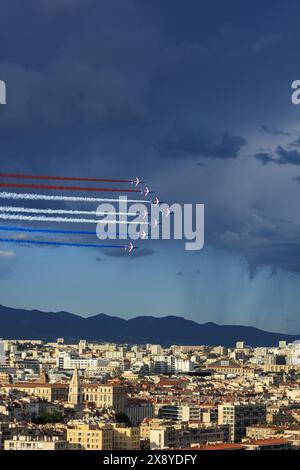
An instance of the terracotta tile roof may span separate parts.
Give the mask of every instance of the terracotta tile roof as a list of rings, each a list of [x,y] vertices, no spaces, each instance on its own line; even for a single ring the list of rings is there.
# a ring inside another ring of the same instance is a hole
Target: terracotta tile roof
[[[26,382],[17,382],[19,383],[9,384],[5,386],[8,388],[64,388],[69,387],[69,385],[64,383],[51,383]]]
[[[243,445],[250,445],[267,446],[280,445],[285,444],[289,444],[289,441],[285,439],[281,438],[270,438],[268,439],[260,439],[252,441],[243,442]]]
[[[215,444],[198,446],[194,446],[184,449],[180,449],[183,450],[194,450],[198,451],[206,450],[213,451],[232,450],[244,450],[244,446],[242,444],[238,443],[223,443],[219,444]]]

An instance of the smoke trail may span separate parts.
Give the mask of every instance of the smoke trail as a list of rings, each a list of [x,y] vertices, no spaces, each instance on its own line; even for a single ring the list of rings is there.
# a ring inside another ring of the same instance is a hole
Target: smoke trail
[[[9,188],[9,187],[18,188],[23,189],[21,188],[42,189],[64,190],[81,191],[109,192],[128,193],[141,193],[141,190],[137,189],[131,189],[109,188],[88,187],[72,186],[57,185],[37,184],[13,183],[0,183],[0,187],[4,187]]]
[[[133,181],[130,179],[114,179],[100,178],[68,177],[57,176],[41,175],[27,175],[19,173],[0,173],[0,178],[6,178],[29,179],[35,179],[48,180],[71,181],[94,182],[99,182],[122,183],[130,183]]]
[[[0,219],[5,220],[33,221],[42,222],[46,222],[69,223],[92,223],[97,224],[102,223],[123,224],[127,225],[129,224],[150,225],[150,223],[141,221],[137,222],[138,221],[123,221],[111,220],[89,219],[77,218],[59,217],[37,216],[28,216],[15,214],[9,215],[11,214],[0,214]]]
[[[6,206],[0,206],[0,212],[20,212],[24,213],[49,214],[55,214],[90,215],[119,215],[136,216],[140,214],[137,212],[125,212],[93,211],[75,210],[57,209],[51,209],[29,208],[22,207]]]
[[[4,192],[0,192],[0,198],[4,199],[17,200],[36,200],[53,201],[76,202],[115,202],[119,203],[122,199],[118,198],[104,198],[88,197],[72,196],[54,195],[50,195],[34,193],[24,193]],[[133,203],[138,203],[151,204],[151,201],[145,200],[126,199],[126,202]]]
[[[9,238],[0,238],[0,242],[26,244],[46,245],[51,246],[65,246],[74,247],[97,248],[110,248],[108,249],[114,248],[125,249],[128,247],[125,245],[116,245],[94,244],[75,243],[71,242],[58,242],[48,241],[28,240],[24,240]]]

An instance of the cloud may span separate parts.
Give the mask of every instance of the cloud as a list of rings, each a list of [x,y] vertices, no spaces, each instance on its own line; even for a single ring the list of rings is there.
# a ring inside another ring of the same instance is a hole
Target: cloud
[[[1,260],[12,259],[15,257],[15,253],[13,251],[7,250],[0,250],[0,258]]]
[[[283,36],[281,33],[274,33],[272,34],[268,34],[255,41],[253,45],[253,49],[257,51],[263,50],[272,46],[282,40]]]
[[[9,278],[12,274],[15,266],[16,260],[16,256],[14,251],[8,250],[0,250],[0,277],[1,279],[5,279]]]
[[[299,147],[300,145],[300,137],[299,136],[298,138],[287,145],[290,147]]]
[[[27,69],[20,65],[4,63],[0,64],[0,75],[8,84],[8,95],[7,104],[0,115],[0,127],[7,128],[12,127],[23,128],[35,126],[47,129],[60,128],[67,129],[71,126],[120,125],[127,125],[141,123],[146,119],[146,110],[142,94],[135,89],[134,84],[125,78],[104,67],[100,71],[98,66],[75,59],[64,58],[57,60],[48,66],[44,73],[31,69]]]
[[[226,231],[217,235],[214,241],[215,245],[221,247],[226,250],[241,254],[247,262],[250,276],[252,279],[262,267],[269,267],[273,275],[280,270],[291,273],[300,274],[300,225],[277,218],[270,218],[259,216],[255,214],[243,225],[240,231],[236,232]]]
[[[225,24],[216,22],[215,7],[207,5],[206,15],[199,14],[201,6],[184,10],[189,21],[181,21],[183,9],[175,4],[171,10],[159,2],[150,9],[141,2],[111,2],[72,0],[72,11],[69,17],[70,0],[34,0],[35,13],[26,18],[13,12],[15,0],[2,7],[1,43],[6,44],[1,53],[0,76],[8,83],[8,105],[1,109],[0,124],[2,153],[6,155],[4,165],[13,165],[17,171],[46,171],[87,175],[140,174],[160,192],[164,200],[203,201],[207,204],[207,242],[244,255],[252,271],[268,264],[279,269],[297,270],[292,258],[293,247],[297,240],[296,228],[291,240],[287,234],[291,229],[281,224],[269,231],[269,240],[249,213],[258,205],[266,205],[263,214],[265,226],[277,210],[274,187],[280,186],[280,195],[287,212],[293,204],[292,185],[283,187],[282,178],[269,168],[267,185],[261,178],[259,165],[244,161],[239,166],[236,160],[247,142],[235,129],[240,125],[249,130],[249,135],[262,123],[279,122],[290,122],[290,102],[287,98],[288,89],[281,84],[290,82],[290,54],[269,46],[267,61],[263,53],[254,54],[248,44],[261,51],[278,40],[265,30],[264,13],[259,18],[259,31],[253,7],[239,17],[237,11],[226,11],[231,24],[230,35],[219,35]],[[153,255],[153,251],[141,248],[130,255],[117,250],[102,255],[130,260]],[[291,157],[263,151],[255,157],[264,164],[287,162]],[[283,136],[288,133],[268,125],[262,125],[260,140],[272,135]],[[289,31],[298,38],[297,15],[290,15]],[[153,162],[147,152],[154,142],[157,153],[163,157]],[[226,160],[227,165],[212,165],[212,159]],[[236,28],[243,17],[248,27]],[[180,160],[173,166],[164,156]],[[277,100],[282,98],[286,105],[282,106]],[[8,130],[13,137],[7,142]],[[179,115],[183,121],[174,124]],[[194,166],[201,159],[197,172]],[[205,172],[200,168],[208,162]],[[32,24],[31,35],[26,33]],[[11,41],[12,29],[15,41]],[[272,250],[272,240],[276,249]]]
[[[259,152],[255,154],[254,157],[258,160],[264,165],[268,164],[269,163],[274,162],[274,160],[272,156],[273,155],[268,152]]]
[[[276,150],[277,153],[279,157],[279,159],[278,163],[281,164],[285,164],[300,165],[300,154],[297,149],[291,150],[287,150],[281,146],[278,146]]]
[[[231,132],[225,132],[220,135],[201,127],[196,127],[181,123],[175,124],[155,146],[157,152],[162,156],[173,158],[196,158],[200,157],[212,159],[233,159],[238,157],[241,149],[247,142],[245,138],[229,133]]]
[[[286,164],[295,165],[300,165],[300,152],[296,149],[286,150],[283,146],[279,145],[275,151],[275,155],[271,152],[261,152],[254,155],[256,159],[260,160],[263,165],[267,164],[272,163],[279,165],[288,165]]]

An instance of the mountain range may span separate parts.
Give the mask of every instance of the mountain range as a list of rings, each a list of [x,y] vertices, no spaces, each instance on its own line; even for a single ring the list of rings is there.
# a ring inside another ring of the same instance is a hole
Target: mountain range
[[[249,326],[227,325],[219,325],[212,322],[200,324],[182,317],[172,316],[163,317],[141,316],[127,320],[103,314],[103,313],[85,318],[77,315],[62,311],[54,313],[31,310],[16,309],[0,306],[0,337],[7,339],[39,339],[51,341],[63,336],[67,341],[77,341],[81,339],[86,339],[90,341],[102,341],[134,344],[156,343],[164,345],[178,344],[187,345],[213,345],[234,346],[235,342],[241,340],[252,346],[276,346],[279,340],[285,340],[289,343],[300,339],[300,335],[292,335],[269,332]]]

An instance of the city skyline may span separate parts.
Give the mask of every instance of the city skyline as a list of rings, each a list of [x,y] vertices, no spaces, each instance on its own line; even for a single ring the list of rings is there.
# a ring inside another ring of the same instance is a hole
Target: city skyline
[[[299,410],[299,398],[300,344],[279,340],[275,346],[250,347],[241,339],[230,347],[180,344],[167,346],[158,343],[134,344],[82,340],[70,342],[61,336],[49,342],[39,339],[5,339],[3,343],[5,359],[0,368],[0,450],[30,450],[137,451],[175,451],[178,457],[195,451],[195,460],[199,450],[299,450],[300,417]]]

